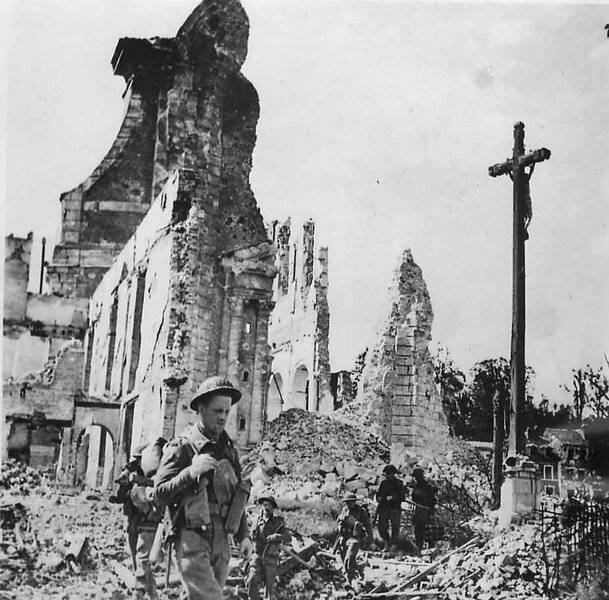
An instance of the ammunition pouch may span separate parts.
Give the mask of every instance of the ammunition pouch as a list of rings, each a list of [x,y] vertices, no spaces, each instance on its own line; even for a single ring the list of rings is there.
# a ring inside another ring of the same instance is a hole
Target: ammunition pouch
[[[236,533],[239,528],[242,516],[243,516],[251,488],[251,484],[249,480],[239,482],[232,499],[225,522],[225,530],[230,534]]]

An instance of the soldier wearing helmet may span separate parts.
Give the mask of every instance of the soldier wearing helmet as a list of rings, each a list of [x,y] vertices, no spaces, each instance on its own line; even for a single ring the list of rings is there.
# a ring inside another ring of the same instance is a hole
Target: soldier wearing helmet
[[[233,442],[224,430],[231,408],[241,397],[241,393],[229,380],[216,376],[204,381],[191,399],[190,406],[199,415],[199,421],[186,429],[166,447],[156,478],[155,497],[159,503],[169,506],[174,529],[176,556],[185,596],[189,600],[220,600],[227,575],[230,553],[228,535],[234,532],[234,538],[240,544],[243,556],[249,558],[252,548],[247,521],[244,510],[249,488],[242,480],[238,454]]]
[[[402,481],[396,477],[397,469],[394,465],[389,464],[384,467],[383,472],[383,477],[376,495],[378,503],[377,511],[378,523],[378,530],[385,543],[385,549],[388,550],[397,544],[399,540],[400,524],[402,511],[401,504],[405,499],[405,489]],[[391,526],[391,534],[389,534],[389,526]]]

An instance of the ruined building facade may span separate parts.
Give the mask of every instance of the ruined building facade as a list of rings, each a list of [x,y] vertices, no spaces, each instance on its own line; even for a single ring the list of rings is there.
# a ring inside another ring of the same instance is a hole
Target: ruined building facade
[[[243,445],[261,438],[264,420],[269,369],[267,331],[275,269],[273,249],[249,184],[259,107],[256,91],[239,71],[247,52],[248,18],[237,0],[219,2],[205,1],[196,8],[173,39],[120,40],[113,59],[115,71],[125,77],[144,115],[130,126],[132,141],[138,148],[139,180],[132,184],[121,169],[107,171],[100,193],[107,188],[121,191],[125,209],[113,205],[113,222],[125,218],[125,236],[130,228],[132,234],[100,280],[91,297],[84,367],[84,392],[90,397],[120,405],[116,455],[123,461],[135,446],[161,435],[168,439],[197,417],[188,407],[191,396],[204,378],[217,373],[228,376],[241,387],[244,396],[231,415],[228,431]],[[85,291],[89,281],[97,281],[97,269],[84,263],[65,274],[72,279],[73,290]],[[156,197],[143,219],[137,204],[150,204],[150,194]],[[105,243],[103,236],[95,239],[97,253]],[[106,217],[96,215],[100,232]]]
[[[28,292],[33,234],[29,233],[27,237],[21,238],[10,235],[5,238],[3,320],[3,416],[1,446],[3,458],[15,458],[39,468],[51,468],[59,459],[64,432],[71,427],[75,395],[78,391],[82,364],[82,339],[87,325],[87,299],[68,299],[46,294]]]
[[[372,422],[376,424],[377,432],[390,444],[393,461],[401,465],[404,455],[411,453],[419,456],[426,451],[433,451],[434,445],[449,433],[443,411],[441,397],[435,384],[433,366],[429,350],[433,315],[430,297],[420,268],[414,261],[410,250],[406,250],[401,256],[390,285],[381,323],[378,328],[374,342],[368,351],[358,390],[358,402],[362,403]]]
[[[269,328],[269,341],[272,357],[272,375],[270,380],[267,416],[273,420],[283,409],[296,408],[328,414],[333,408],[334,401],[330,391],[329,331],[330,319],[327,295],[328,287],[328,249],[316,245],[315,225],[312,220],[305,221],[301,227],[293,227],[289,219],[283,223],[273,222],[269,229],[269,235],[275,243],[277,258],[277,276],[274,286],[274,307]]]
[[[249,183],[259,106],[256,90],[239,71],[247,54],[248,18],[238,0],[205,0],[198,5],[173,38],[120,39],[111,62],[115,73],[125,78],[127,106],[124,121],[110,151],[86,181],[61,197],[62,217],[61,238],[47,271],[54,299],[76,306],[88,305],[88,327],[82,343],[75,341],[57,361],[44,388],[58,390],[69,363],[81,376],[70,375],[70,389],[62,390],[61,414],[56,415],[62,430],[58,468],[68,484],[85,480],[99,485],[111,480],[113,463],[122,464],[135,447],[160,435],[168,438],[196,418],[187,404],[202,380],[217,373],[230,377],[243,391],[243,398],[234,408],[227,428],[241,446],[260,439],[266,416],[270,360],[267,338],[275,272],[275,254]],[[91,459],[97,461],[98,474],[86,466]]]

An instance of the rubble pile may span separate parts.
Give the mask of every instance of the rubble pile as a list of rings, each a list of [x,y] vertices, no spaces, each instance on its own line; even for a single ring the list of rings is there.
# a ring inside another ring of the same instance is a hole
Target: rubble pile
[[[5,598],[24,600],[44,597],[48,600],[74,600],[84,598],[97,598],[105,600],[121,600],[127,596],[127,589],[110,567],[112,560],[126,561],[127,555],[124,540],[124,530],[120,509],[102,499],[84,494],[73,496],[59,493],[56,489],[54,494],[40,494],[36,490],[26,498],[5,494],[0,507],[2,537],[0,541],[0,590]]]
[[[41,482],[41,477],[37,470],[31,468],[23,463],[12,459],[6,459],[2,464],[2,469],[0,475],[0,489],[7,490],[14,494],[26,495],[39,486]]]
[[[377,487],[380,470],[389,460],[389,451],[387,445],[376,437],[358,428],[338,421],[327,416],[317,415],[298,409],[290,409],[271,422],[265,434],[264,440],[243,458],[244,475],[252,481],[252,499],[264,494],[273,493],[280,505],[288,506],[291,502],[324,497],[334,497],[341,492],[351,492],[368,498]]]
[[[535,524],[525,524],[491,538],[485,543],[473,544],[459,552],[453,554],[431,575],[425,585],[425,589],[435,590],[459,597],[474,598],[478,600],[543,600],[547,598],[544,589],[544,579],[545,567],[541,549],[540,534]]]

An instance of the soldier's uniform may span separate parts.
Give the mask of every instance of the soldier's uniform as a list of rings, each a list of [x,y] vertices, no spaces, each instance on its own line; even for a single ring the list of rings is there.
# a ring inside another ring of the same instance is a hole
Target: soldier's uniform
[[[139,600],[147,597],[152,600],[156,600],[158,596],[154,575],[150,567],[149,557],[158,525],[163,514],[153,505],[152,497],[154,481],[150,478],[142,478],[135,484],[130,492],[131,500],[137,512],[134,523],[136,537],[135,560],[135,574],[134,599]]]
[[[356,569],[356,560],[358,552],[360,548],[366,548],[373,540],[373,535],[369,511],[364,507],[356,503],[357,497],[354,495],[348,495],[344,499],[347,504],[339,515],[337,520],[339,529],[337,544],[343,561],[343,565],[346,575],[350,579],[355,575]]]
[[[260,600],[260,586],[264,583],[268,600],[273,600],[279,557],[279,543],[289,543],[291,537],[286,527],[283,517],[276,515],[267,518],[262,511],[252,532],[252,539],[255,551],[250,562],[247,584],[248,595],[250,600]],[[269,498],[262,498],[257,502],[270,501],[276,509],[276,502]],[[271,541],[267,538],[274,535],[281,535],[281,540]]]
[[[378,515],[378,529],[381,536],[385,543],[386,549],[398,543],[399,539],[400,525],[402,511],[401,504],[405,499],[405,491],[403,482],[394,476],[397,470],[393,465],[388,465],[382,470],[386,478],[381,483],[377,492],[376,496],[378,503],[377,513]],[[389,525],[391,525],[391,536],[389,533]]]
[[[176,558],[187,600],[221,600],[223,588],[227,577],[230,554],[228,535],[225,521],[234,497],[241,482],[241,472],[237,450],[226,432],[222,431],[217,441],[212,441],[204,435],[202,425],[191,425],[165,447],[162,460],[155,479],[155,497],[159,503],[169,506],[174,524]],[[199,454],[208,454],[218,461],[218,466],[212,475],[198,480],[193,478],[189,468],[194,457]],[[229,383],[215,376],[203,383],[191,403],[193,410],[203,393],[213,393],[218,389],[237,393],[233,396],[238,400],[241,394]],[[237,542],[249,536],[247,519],[243,511],[234,537]],[[202,517],[203,513],[209,519],[209,523]]]

